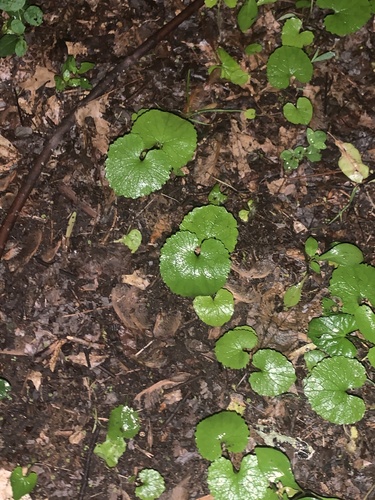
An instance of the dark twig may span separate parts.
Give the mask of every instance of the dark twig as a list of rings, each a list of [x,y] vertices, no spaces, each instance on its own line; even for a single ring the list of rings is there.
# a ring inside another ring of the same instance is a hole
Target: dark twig
[[[99,82],[84,99],[81,100],[77,105],[63,120],[46,143],[42,151],[36,160],[13,202],[0,228],[0,258],[2,255],[10,233],[28,197],[35,185],[43,169],[47,163],[54,149],[61,144],[64,136],[71,128],[74,124],[75,120],[75,113],[78,109],[107,92],[114,87],[116,79],[141,58],[154,48],[183,22],[200,9],[205,0],[194,0],[189,6],[164,26],[152,35],[136,49],[109,72],[106,77]]]
[[[85,500],[85,493],[88,481],[91,463],[94,448],[99,435],[100,430],[100,426],[97,426],[93,434],[92,435],[87,453],[86,461],[82,478],[81,483],[79,495],[79,500]]]

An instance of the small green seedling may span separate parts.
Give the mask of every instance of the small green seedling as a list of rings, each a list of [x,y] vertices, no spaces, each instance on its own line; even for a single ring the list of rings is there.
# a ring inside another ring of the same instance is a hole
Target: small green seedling
[[[263,49],[262,45],[258,43],[254,43],[246,46],[244,52],[248,55],[257,54],[255,53],[260,53]]]
[[[250,218],[254,217],[256,210],[256,204],[254,200],[250,199],[247,203],[247,209],[244,209],[240,210],[238,215],[240,219],[244,222],[248,222]]]
[[[193,307],[197,315],[202,321],[210,326],[216,327],[221,326],[230,320],[234,312],[234,299],[232,293],[225,289],[220,289],[215,295],[214,297],[208,296],[196,296],[193,302]]]
[[[137,116],[130,133],[118,139],[110,146],[106,163],[106,175],[111,186],[117,195],[124,196],[130,198],[136,198],[147,195],[161,188],[167,181],[172,171],[179,174],[182,167],[188,163],[193,157],[197,142],[197,134],[192,123],[174,114],[154,109],[152,110],[142,110]]]
[[[144,469],[137,475],[137,483],[139,480],[142,484],[135,488],[135,495],[142,500],[154,500],[160,497],[160,496],[165,490],[165,483],[163,478],[159,472],[153,469]]]
[[[28,5],[27,0],[0,0],[0,9],[6,13],[7,18],[3,24],[1,32],[3,35],[0,39],[0,57],[4,57],[10,55],[15,54],[20,57],[26,53],[27,49],[27,44],[24,35],[27,25],[38,26],[42,24],[43,20],[43,13],[41,9],[34,5]]]
[[[228,197],[228,196],[223,193],[220,188],[220,186],[218,183],[214,185],[208,196],[208,200],[210,204],[220,206],[218,205],[223,205],[226,201]]]
[[[302,291],[304,284],[307,278],[307,275],[305,275],[302,280],[298,283],[294,285],[293,285],[287,289],[284,295],[283,300],[284,307],[288,309],[295,306],[299,303],[301,299]]]
[[[78,65],[73,55],[69,55],[66,60],[63,64],[61,68],[61,75],[55,75],[55,85],[57,91],[63,91],[67,88],[76,88],[78,87],[84,90],[88,90],[92,88],[92,85],[86,77],[80,76],[92,69],[95,65],[89,62],[83,62]]]
[[[109,419],[106,439],[102,444],[97,444],[94,450],[95,454],[104,459],[108,467],[115,467],[117,464],[119,459],[126,450],[126,444],[125,439],[131,439],[139,432],[140,426],[138,412],[127,406],[120,405],[111,411],[110,417]]]
[[[11,391],[11,386],[7,379],[1,378],[0,379],[0,400],[7,399],[11,399],[10,393]]]
[[[323,9],[331,9],[335,12],[325,17],[324,22],[326,29],[331,33],[342,36],[353,33],[366,24],[371,17],[372,12],[370,2],[367,0],[358,0],[354,2],[351,0],[317,0],[317,6]]]
[[[240,66],[235,59],[230,56],[223,48],[217,48],[217,55],[220,61],[220,64],[211,66],[208,70],[209,75],[216,69],[220,69],[220,76],[221,78],[229,81],[234,84],[242,86],[248,83],[250,77],[248,73],[242,70]]]
[[[237,18],[238,25],[241,31],[245,32],[253,25],[257,18],[258,14],[258,6],[256,0],[245,0],[238,13]]]
[[[246,367],[250,360],[250,356],[249,351],[256,346],[258,339],[256,332],[251,326],[237,326],[233,329],[228,331],[221,337],[217,341],[215,347],[215,354],[218,361],[228,368],[237,369],[241,369]]]
[[[284,117],[291,123],[296,124],[308,125],[312,118],[313,112],[313,108],[310,100],[304,97],[300,97],[297,101],[296,106],[289,102],[284,105],[283,110]]]
[[[322,160],[320,151],[326,149],[326,145],[325,143],[327,136],[325,132],[321,131],[314,131],[308,127],[306,133],[307,140],[309,144],[307,147],[299,146],[294,149],[284,150],[280,156],[283,162],[284,170],[287,172],[295,170],[304,159],[314,162]]]
[[[296,47],[301,49],[305,46],[310,45],[314,39],[314,34],[310,31],[305,31],[300,33],[302,26],[302,21],[296,17],[292,17],[286,21],[283,27],[282,32],[282,45],[287,46]]]
[[[22,467],[18,466],[12,472],[10,478],[11,488],[12,486],[13,498],[15,500],[19,500],[25,495],[31,492],[35,487],[37,483],[38,477],[36,473],[34,472],[27,473],[23,473]]]
[[[117,240],[114,240],[114,243],[121,243],[128,247],[131,251],[131,253],[135,253],[138,249],[141,244],[142,240],[142,236],[141,232],[137,229],[132,229],[128,234]]]

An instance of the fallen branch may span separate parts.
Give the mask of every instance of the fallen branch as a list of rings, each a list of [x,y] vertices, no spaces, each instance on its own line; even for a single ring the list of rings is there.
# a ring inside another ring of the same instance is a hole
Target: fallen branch
[[[0,228],[0,258],[2,255],[11,231],[27,199],[35,185],[43,169],[47,163],[54,149],[61,144],[63,137],[71,128],[74,124],[75,120],[75,112],[81,107],[112,89],[117,78],[142,57],[154,48],[183,22],[200,9],[205,0],[195,0],[179,14],[151,36],[129,55],[127,56],[104,77],[91,91],[63,120],[46,143],[42,151],[36,160],[23,184],[16,196]]]

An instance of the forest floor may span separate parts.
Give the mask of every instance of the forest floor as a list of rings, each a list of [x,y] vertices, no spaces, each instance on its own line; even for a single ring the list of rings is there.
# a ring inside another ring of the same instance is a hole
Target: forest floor
[[[78,111],[76,125],[53,153],[14,228],[0,268],[0,376],[11,382],[11,398],[0,401],[0,466],[9,471],[18,465],[30,465],[38,475],[38,485],[31,495],[33,499],[69,498],[134,499],[134,476],[145,467],[157,469],[165,478],[166,488],[162,500],[208,499],[207,462],[199,456],[193,436],[200,419],[227,408],[231,400],[243,401],[251,433],[248,450],[264,442],[255,425],[264,425],[275,435],[292,437],[291,443],[276,443],[290,458],[296,479],[306,491],[347,500],[374,500],[375,396],[366,385],[361,394],[369,410],[356,426],[338,426],[324,420],[313,411],[302,391],[301,381],[305,371],[303,357],[292,356],[307,343],[308,320],[321,313],[321,298],[326,295],[331,269],[327,264],[307,279],[299,305],[285,311],[282,296],[290,286],[300,281],[306,268],[304,241],[313,234],[323,252],[334,242],[350,242],[360,247],[368,264],[375,265],[375,183],[362,183],[348,209],[338,216],[348,202],[354,186],[337,166],[340,152],[332,138],[351,143],[361,152],[364,163],[374,168],[375,152],[374,35],[372,21],[354,34],[339,38],[322,29],[323,12],[302,10],[303,27],[312,27],[316,37],[311,51],[335,51],[335,59],[315,64],[312,82],[301,87],[296,81],[280,92],[267,84],[266,60],[280,42],[281,16],[294,11],[294,2],[279,2],[263,7],[256,22],[246,35],[237,30],[234,12],[223,7],[219,17],[216,10],[201,9],[120,78],[115,89]],[[27,32],[28,50],[25,56],[0,59],[0,174],[0,216],[4,216],[35,158],[53,130],[86,93],[79,88],[57,93],[53,81],[68,53],[96,65],[88,75],[95,85],[116,63],[182,9],[182,0],[63,0],[43,2],[44,24]],[[210,328],[196,317],[191,300],[176,296],[164,285],[159,272],[160,248],[192,208],[207,204],[210,191],[217,182],[228,197],[225,207],[238,219],[239,235],[228,285],[235,297],[235,312],[230,322],[221,328]],[[132,114],[145,107],[187,113],[211,107],[211,113],[195,115],[198,144],[195,157],[185,168],[186,176],[174,176],[159,192],[134,200],[114,196],[105,177],[105,156],[110,143],[130,130]],[[215,340],[230,327],[247,324],[256,330],[262,347],[273,348],[292,358],[299,378],[292,391],[276,398],[258,396],[246,382],[247,371],[226,370],[215,360]],[[303,162],[297,170],[285,174],[279,153],[306,142],[306,127],[289,124],[282,114],[282,104],[303,95],[312,101],[314,113],[310,128],[330,132],[321,162]],[[110,410],[123,403],[140,410],[141,430],[114,469],[92,452],[94,444],[104,440]],[[214,50],[224,46],[251,74],[250,82],[242,87],[208,74],[207,68],[218,62]],[[116,241],[134,228],[142,232],[142,244],[135,253]],[[257,207],[247,223],[237,217],[251,199]],[[313,449],[313,455],[302,456],[293,444],[298,437]],[[263,52],[246,57],[242,50],[250,43],[262,43]],[[78,214],[70,238],[66,238],[68,221],[74,211]],[[240,110],[255,108],[258,117],[247,121]],[[358,433],[353,447],[353,427]]]

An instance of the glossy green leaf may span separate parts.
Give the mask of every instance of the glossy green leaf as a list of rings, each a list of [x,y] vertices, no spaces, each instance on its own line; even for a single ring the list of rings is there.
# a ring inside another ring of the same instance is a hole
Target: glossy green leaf
[[[224,445],[226,450],[235,453],[242,452],[246,447],[249,436],[249,430],[245,421],[238,413],[231,411],[221,411],[202,420],[196,427],[195,436],[196,444],[199,452],[203,458],[212,461],[218,459],[222,454],[222,446]]]
[[[221,62],[221,66],[213,66],[208,69],[210,74],[215,68],[220,68],[221,72],[221,78],[225,79],[229,81],[234,84],[241,85],[245,85],[249,80],[249,74],[242,70],[240,66],[235,59],[230,56],[223,48],[217,48],[217,54]]]
[[[31,472],[23,476],[22,467],[18,466],[12,472],[10,478],[11,488],[12,486],[13,498],[15,500],[19,500],[25,495],[31,492],[35,487],[37,483],[38,478],[36,472]]]
[[[124,236],[120,239],[113,241],[116,243],[121,243],[128,247],[131,251],[131,253],[135,253],[138,249],[141,244],[142,240],[142,236],[141,232],[137,229],[132,229],[128,234]]]
[[[315,272],[319,274],[321,272],[320,265],[315,261],[311,261],[309,264],[311,269]]]
[[[255,353],[252,360],[252,364],[261,371],[253,373],[249,376],[249,381],[254,391],[261,395],[268,396],[276,396],[285,393],[296,380],[295,372],[292,363],[283,355],[279,352],[269,349],[261,349]]]
[[[306,240],[304,250],[305,248],[305,253],[310,257],[314,257],[317,252],[319,247],[318,242],[314,237],[311,236]]]
[[[180,225],[180,230],[185,231],[189,231],[197,235],[200,243],[205,240],[210,238],[214,238],[222,242],[229,252],[233,252],[236,245],[238,236],[237,223],[232,214],[227,211],[224,207],[209,205],[207,206],[197,207],[187,214]]]
[[[227,289],[221,289],[216,293],[215,297],[207,296],[198,296],[194,298],[193,305],[194,309],[198,316],[202,321],[210,326],[215,326],[213,327],[221,326],[230,320],[234,312],[234,302],[233,295]]]
[[[258,8],[256,0],[245,0],[243,4],[238,13],[237,19],[239,28],[242,32],[246,32],[255,22],[258,14]]]
[[[317,0],[317,6],[323,9],[332,9],[335,13],[325,17],[324,22],[326,29],[331,33],[342,36],[353,33],[361,28],[371,17],[371,9],[368,0]]]
[[[11,386],[9,382],[5,379],[4,378],[0,378],[0,401],[7,398],[10,399],[11,399],[10,394],[11,390]]]
[[[294,124],[300,124],[307,125],[311,121],[313,113],[313,109],[310,100],[304,97],[300,97],[297,101],[296,106],[289,102],[283,106],[283,113],[285,118],[290,122]]]
[[[284,25],[282,31],[282,45],[295,47],[302,48],[305,46],[309,45],[313,42],[314,36],[311,31],[305,31],[300,33],[302,26],[302,21],[295,17],[294,17],[287,20]]]
[[[349,266],[340,266],[333,271],[330,282],[329,289],[332,295],[340,298],[342,302],[342,310],[347,313],[354,314],[361,303],[366,301],[370,302],[374,307],[375,303],[375,267],[364,264]]]
[[[106,440],[102,443],[97,444],[94,449],[94,453],[105,461],[108,467],[116,467],[119,460],[126,450],[126,443],[124,439],[119,436],[112,438],[107,437]]]
[[[33,26],[38,26],[42,24],[43,20],[43,12],[38,6],[32,5],[26,9],[24,13],[24,17],[26,22]]]
[[[327,357],[326,353],[317,349],[316,349],[309,351],[304,354],[304,359],[308,370],[311,371],[313,367],[314,367],[323,359]]]
[[[165,483],[163,478],[161,474],[157,471],[153,469],[144,469],[137,475],[137,480],[141,481],[143,485],[135,487],[135,492],[136,496],[142,500],[154,500],[160,497],[160,496],[165,490]]]
[[[290,460],[285,454],[278,450],[270,447],[257,446],[254,451],[258,459],[259,467],[262,472],[270,482],[276,484],[280,482],[284,487],[291,488],[297,493],[301,489],[294,479],[294,475],[291,468]]]
[[[374,344],[375,344],[375,315],[372,309],[367,304],[363,304],[357,308],[354,314],[355,319],[359,330],[365,338],[367,340]]]
[[[342,172],[352,181],[356,183],[361,183],[369,176],[370,170],[367,165],[363,164],[360,153],[351,143],[342,143],[338,143],[341,154],[339,159],[338,164]]]
[[[263,49],[262,45],[258,43],[254,43],[246,46],[244,52],[248,55],[250,55],[261,52]]]
[[[368,356],[367,356],[369,361],[373,368],[374,367],[375,369],[375,347],[371,347],[373,348],[369,349]]]
[[[18,36],[13,34],[6,34],[0,38],[0,57],[5,57],[9,55],[11,55],[15,53],[15,48],[18,40]]]
[[[311,62],[306,53],[301,48],[284,46],[276,49],[270,56],[267,63],[267,77],[270,85],[276,88],[283,89],[288,87],[291,77],[294,77],[302,83],[306,83],[311,80],[313,72],[313,67]]]
[[[23,8],[26,2],[26,0],[0,0],[0,9],[5,11],[8,12],[15,12]]]
[[[248,326],[239,326],[226,332],[222,337],[217,340],[215,347],[215,354],[219,362],[223,364],[226,367],[236,369],[244,368],[249,363],[249,353],[247,352],[256,346],[258,338],[254,329]]]
[[[214,295],[225,283],[230,272],[231,264],[229,253],[222,242],[213,238],[207,239],[201,244],[199,238],[194,234],[188,231],[181,231],[168,238],[161,250],[160,265],[160,271],[163,279],[167,286],[175,293],[184,296],[189,296],[193,297],[205,295]]]
[[[225,203],[228,197],[228,196],[223,193],[222,192],[219,184],[215,184],[208,196],[208,200],[211,204],[219,206]]]
[[[366,382],[366,371],[359,361],[341,356],[323,359],[317,366],[312,369],[311,373],[304,382],[304,391],[314,411],[324,419],[336,424],[351,424],[361,420],[365,412],[365,405],[362,399],[356,396],[347,394],[348,390],[359,388]]]
[[[339,243],[334,246],[329,250],[321,255],[316,257],[317,260],[322,261],[329,261],[333,263],[338,264],[342,266],[350,266],[362,263],[364,258],[362,251],[356,246],[352,244],[348,243]]]
[[[129,439],[134,437],[139,431],[140,427],[139,416],[138,412],[131,408],[123,405],[119,405],[118,407],[114,408],[111,412],[109,419],[107,435],[110,438],[115,438],[119,436]]]
[[[293,307],[299,303],[301,299],[301,295],[304,282],[305,282],[306,278],[304,278],[301,282],[288,288],[284,295],[283,300],[284,306],[287,308]]]
[[[209,466],[207,480],[210,492],[216,500],[257,500],[264,499],[268,488],[268,480],[261,471],[259,467],[257,457],[253,455],[247,455],[242,460],[240,468],[238,472],[234,470],[231,461],[221,457]]]
[[[308,128],[306,132],[307,139],[310,145],[315,147],[318,150],[322,150],[326,149],[327,146],[326,146],[325,142],[327,138],[327,134],[324,132],[320,130],[316,131],[314,131],[310,128]]]
[[[312,319],[309,324],[308,331],[308,335],[317,347],[332,356],[338,356],[355,357],[357,350],[353,344],[346,336],[351,333],[355,332],[358,328],[355,318],[349,314],[341,314],[339,313]]]

